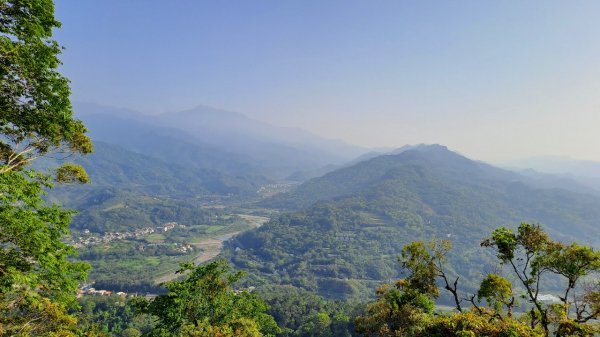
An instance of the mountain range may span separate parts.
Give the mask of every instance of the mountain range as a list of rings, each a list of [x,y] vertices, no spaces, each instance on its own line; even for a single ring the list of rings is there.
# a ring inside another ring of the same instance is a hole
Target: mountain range
[[[241,234],[227,243],[223,254],[237,266],[250,271],[250,283],[292,284],[332,298],[361,297],[379,283],[399,277],[396,256],[404,244],[417,239],[445,238],[451,240],[458,249],[450,254],[454,267],[450,272],[472,281],[465,286],[472,287],[483,272],[481,268],[493,259],[477,245],[492,229],[501,226],[516,226],[522,221],[543,224],[554,238],[564,241],[576,240],[594,246],[600,246],[600,197],[593,187],[571,176],[558,176],[531,170],[515,172],[470,159],[439,145],[413,145],[386,152],[377,152],[322,138],[299,130],[280,128],[253,120],[243,115],[206,107],[156,115],[145,115],[132,111],[80,103],[75,110],[90,129],[90,134],[96,145],[96,153],[78,160],[89,172],[92,184],[84,186],[61,186],[52,192],[49,198],[81,211],[74,219],[74,228],[101,233],[159,224],[169,221],[192,222],[209,215],[200,205],[209,198],[236,199],[247,205],[277,209],[283,213],[258,229]],[[290,191],[262,199],[257,192],[262,186],[283,180],[303,182]]]
[[[147,115],[134,111],[84,103],[78,103],[73,106],[77,114],[88,126],[93,140],[117,144],[127,149],[177,164],[215,170],[224,174],[243,175],[260,175],[271,180],[281,180],[292,176],[298,178],[307,176],[306,172],[317,174],[353,159],[368,150],[335,140],[329,140],[299,129],[277,127],[249,118],[242,114],[201,106],[190,110],[152,115]]]
[[[50,192],[48,199],[79,211],[73,222],[73,229],[87,229],[94,232],[121,231],[172,221],[191,223],[206,216],[200,204],[220,200],[257,198],[261,186],[288,178],[301,180],[333,169],[363,150],[337,141],[327,140],[300,130],[274,127],[251,119],[241,114],[204,107],[186,111],[152,115],[145,115],[135,111],[78,102],[74,107],[77,115],[84,121],[95,144],[95,153],[83,158],[68,158],[86,167],[92,183],[81,186],[60,186]],[[56,161],[46,160],[35,164],[49,168],[59,165]]]

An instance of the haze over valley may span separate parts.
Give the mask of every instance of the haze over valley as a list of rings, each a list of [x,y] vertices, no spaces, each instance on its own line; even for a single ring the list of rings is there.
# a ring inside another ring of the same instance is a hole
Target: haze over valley
[[[81,211],[73,220],[74,235],[81,238],[152,229],[173,222],[183,226],[165,234],[150,234],[106,242],[112,247],[136,252],[140,270],[146,270],[145,246],[190,246],[189,250],[177,251],[170,262],[161,260],[146,276],[133,280],[127,278],[128,262],[119,258],[109,267],[97,266],[90,279],[110,289],[158,292],[157,282],[174,271],[174,261],[199,258],[205,253],[214,257],[220,251],[238,267],[251,273],[253,286],[270,284],[293,285],[328,298],[369,298],[369,290],[376,284],[399,276],[393,257],[410,240],[431,238],[448,239],[462,248],[459,254],[450,254],[452,261],[461,267],[455,273],[476,279],[481,277],[475,266],[492,260],[476,243],[497,226],[514,226],[523,221],[542,224],[553,237],[567,242],[575,240],[595,246],[599,245],[600,191],[581,170],[547,172],[540,166],[505,169],[466,157],[440,144],[405,145],[393,150],[368,149],[322,138],[300,129],[284,129],[251,119],[241,114],[200,106],[192,110],[153,115],[92,104],[76,103],[76,112],[88,125],[96,146],[95,153],[78,161],[89,172],[91,184],[60,187],[50,193],[51,198]],[[91,262],[103,265],[109,258],[92,245],[84,256]],[[256,216],[264,218],[259,227],[247,218]],[[307,261],[320,261],[315,266]]]

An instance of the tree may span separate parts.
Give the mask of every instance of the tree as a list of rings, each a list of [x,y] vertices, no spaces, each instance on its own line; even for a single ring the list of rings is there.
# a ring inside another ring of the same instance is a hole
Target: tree
[[[484,240],[480,245],[495,249],[498,257],[502,263],[508,265],[525,290],[524,297],[528,299],[532,306],[529,313],[530,327],[541,327],[546,337],[553,331],[556,336],[586,336],[598,331],[598,325],[587,323],[600,317],[600,293],[598,288],[600,268],[600,253],[589,247],[581,246],[576,243],[566,244],[551,240],[543,229],[538,225],[522,223],[515,234],[513,230],[506,228],[499,228],[493,231],[492,236]],[[561,278],[565,284],[562,291],[557,294],[561,304],[550,304],[542,300],[542,286],[544,278],[549,279]],[[581,284],[583,278],[587,278],[592,284]]]
[[[431,320],[434,308],[434,301],[439,295],[439,289],[435,280],[440,273],[436,259],[442,257],[443,252],[437,243],[425,244],[422,240],[411,243],[403,248],[398,260],[407,277],[396,281],[394,286],[384,285],[377,289],[378,300],[367,306],[366,314],[356,319],[357,332],[365,336],[381,337],[404,336],[420,336]],[[428,248],[432,248],[433,252],[429,252]]]
[[[407,277],[396,282],[395,287],[385,286],[378,289],[378,300],[368,306],[366,314],[356,319],[357,331],[365,336],[522,336],[591,336],[600,332],[597,322],[591,322],[600,318],[600,254],[589,247],[552,241],[540,226],[523,223],[519,227],[517,233],[507,228],[499,228],[492,232],[492,236],[482,242],[482,246],[495,248],[500,262],[507,264],[524,289],[523,297],[530,301],[528,313],[514,318],[515,292],[512,284],[508,279],[497,274],[489,274],[482,281],[476,294],[466,298],[458,298],[458,278],[451,284],[443,268],[446,261],[446,252],[451,248],[448,242],[432,242],[427,245],[420,240],[403,247],[399,261]],[[433,316],[433,300],[439,295],[438,282],[455,298],[456,314]],[[558,295],[561,303],[557,304],[546,303],[542,298],[543,276],[553,279],[562,278],[566,285]],[[473,305],[465,311],[461,305],[464,299]],[[488,306],[480,304],[484,299]]]
[[[192,263],[183,264],[178,273],[188,273],[183,281],[171,281],[163,284],[169,293],[157,297],[149,301],[138,297],[135,304],[138,309],[138,313],[150,314],[156,317],[156,327],[146,335],[153,336],[208,336],[234,337],[273,336],[280,331],[272,316],[267,314],[268,307],[256,294],[245,291],[235,291],[230,287],[244,275],[240,272],[231,273],[229,263],[220,260],[196,267]]]
[[[0,335],[39,336],[45,335],[66,336],[71,334],[76,320],[66,312],[67,307],[74,303],[74,296],[78,283],[84,279],[87,266],[66,260],[75,250],[62,242],[67,233],[72,212],[55,205],[47,205],[42,198],[45,189],[52,187],[52,179],[61,182],[85,182],[89,179],[81,167],[68,163],[57,169],[53,177],[27,168],[28,164],[36,158],[53,153],[68,155],[75,153],[86,154],[92,152],[92,145],[82,122],[72,117],[68,80],[58,72],[60,47],[52,38],[52,30],[60,25],[54,17],[54,6],[51,0],[0,0],[0,263]]]
[[[78,299],[80,307],[76,312],[78,320],[78,326],[82,328],[87,335],[92,331],[98,331],[110,336],[141,336],[142,332],[150,330],[153,325],[152,323],[153,319],[148,315],[135,315],[131,300],[117,295],[111,296],[83,296]]]
[[[51,38],[53,28],[61,26],[54,16],[54,6],[52,0],[1,0],[0,5],[0,136],[0,160],[3,164],[0,168],[0,174],[22,168],[36,158],[46,155],[51,152],[80,153],[86,154],[92,151],[91,140],[85,135],[86,130],[82,122],[73,118],[69,96],[70,92],[68,80],[59,73],[57,68],[61,64],[58,58],[62,48]]]
[[[406,246],[402,250],[401,255],[398,259],[403,269],[409,273],[408,277],[398,282],[405,282],[407,287],[428,295],[432,298],[436,298],[440,295],[436,279],[441,279],[444,283],[444,288],[452,294],[458,311],[462,311],[461,304],[462,300],[459,298],[457,290],[458,277],[451,283],[444,269],[444,265],[447,261],[446,255],[452,246],[451,242],[446,239],[441,241],[432,241],[427,245],[422,241],[413,242]]]
[[[424,294],[415,289],[408,288],[401,282],[396,282],[396,286],[392,287],[385,285],[377,289],[377,300],[367,306],[365,314],[356,318],[356,331],[363,336],[372,337],[424,336],[423,334],[433,316],[434,303],[430,295]]]
[[[495,274],[488,274],[485,279],[481,282],[480,287],[477,293],[477,298],[479,302],[484,298],[487,302],[489,307],[493,308],[495,312],[500,313],[505,305],[507,308],[507,315],[512,317],[512,309],[515,303],[515,298],[514,296],[511,282],[502,276]],[[480,310],[478,306],[474,304],[476,309]]]
[[[48,331],[61,330],[76,323],[72,317],[66,314],[66,307],[74,303],[74,296],[79,283],[85,279],[87,268],[86,264],[69,262],[66,258],[75,252],[74,248],[61,241],[67,233],[72,212],[55,205],[45,206],[42,196],[42,186],[49,186],[49,178],[32,171],[25,172],[7,172],[0,174],[0,331],[10,335],[18,331],[23,334],[42,335]]]
[[[446,313],[434,314],[434,298],[438,292],[431,287],[421,288],[422,283],[402,279],[396,282],[395,287],[384,285],[377,290],[378,300],[368,305],[365,314],[356,319],[357,333],[367,337],[428,337],[432,336],[457,337],[474,337],[478,336],[501,337],[542,337],[539,333],[527,325],[509,317],[500,319],[496,316],[489,314],[489,310],[485,308],[458,311],[451,314]],[[436,276],[437,262],[432,264],[427,259],[422,261],[412,260],[417,264],[411,264],[419,269],[428,265],[431,270],[420,275]],[[425,244],[420,243],[412,243],[409,252],[417,248],[418,255],[423,256]],[[419,273],[414,270],[409,270],[409,278]],[[443,277],[437,275],[438,280]]]

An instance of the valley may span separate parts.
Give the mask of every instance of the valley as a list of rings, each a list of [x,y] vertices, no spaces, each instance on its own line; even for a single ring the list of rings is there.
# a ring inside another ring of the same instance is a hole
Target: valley
[[[245,231],[257,228],[269,221],[268,217],[248,214],[230,213],[226,208],[216,207],[221,210],[218,214],[208,218],[204,224],[183,224],[171,222],[154,227],[142,227],[130,232],[109,232],[101,235],[92,233],[87,230],[73,232],[71,243],[80,250],[79,260],[92,264],[93,269],[88,279],[89,283],[96,287],[114,292],[124,291],[130,293],[141,292],[160,293],[160,284],[180,276],[175,273],[181,263],[190,261],[199,264],[212,260],[221,253],[224,242]],[[130,276],[132,272],[137,276],[133,280]],[[205,208],[215,209],[213,205]]]
[[[122,172],[98,170],[94,166],[112,166],[113,151],[126,152],[132,159],[141,155],[101,143],[101,150],[89,170],[92,175],[92,184],[71,191],[59,189],[53,198],[62,198],[83,211],[74,218],[74,235],[88,232],[99,238],[113,237],[120,240],[96,240],[93,245],[82,245],[81,259],[94,267],[89,279],[109,290],[160,292],[160,283],[174,279],[179,263],[189,260],[199,264],[221,257],[228,259],[237,267],[248,272],[245,286],[292,285],[331,299],[369,299],[376,285],[400,277],[396,259],[402,246],[414,240],[436,238],[450,240],[461,252],[450,251],[450,260],[456,267],[450,273],[464,277],[466,290],[472,291],[483,272],[474,266],[489,264],[493,258],[477,245],[495,226],[515,226],[524,221],[544,224],[552,235],[566,241],[579,240],[597,246],[599,234],[597,223],[600,198],[584,190],[578,193],[576,183],[568,190],[552,186],[552,180],[542,187],[536,179],[471,160],[438,145],[407,146],[390,154],[369,156],[326,174],[297,184],[265,177],[254,180],[237,175],[231,188],[239,192],[223,194],[224,190],[204,190],[215,185],[188,183],[175,190],[177,176],[162,175],[160,180],[150,178],[150,169],[163,163],[144,154],[134,176],[128,177],[129,168],[121,167]],[[196,168],[179,165],[177,175],[192,175]],[[163,232],[160,227],[171,222],[179,224],[172,229]],[[128,279],[132,270],[138,275],[135,280]],[[119,189],[114,189],[114,178],[119,178]],[[564,180],[557,179],[557,184],[565,184]]]
[[[495,256],[479,244],[497,227],[515,228],[523,221],[542,224],[549,234],[565,243],[576,241],[596,247],[600,246],[600,196],[574,182],[558,177],[521,174],[469,159],[440,145],[405,146],[391,153],[365,156],[324,174],[301,182],[281,181],[267,174],[256,180],[249,176],[234,176],[226,190],[198,181],[173,189],[179,174],[192,176],[196,169],[189,166],[178,166],[177,174],[161,176],[160,180],[150,178],[153,162],[162,165],[160,160],[144,156],[138,169],[142,176],[129,175],[127,166],[120,167],[119,189],[114,189],[114,172],[91,168],[92,185],[60,190],[50,196],[84,208],[74,219],[73,242],[81,251],[77,259],[93,266],[86,287],[105,290],[105,294],[142,294],[149,298],[166,293],[163,284],[185,279],[187,274],[175,273],[184,261],[200,266],[216,260],[228,260],[236,270],[245,272],[245,277],[236,284],[237,289],[252,289],[268,299],[279,322],[297,330],[303,323],[286,322],[284,312],[302,305],[288,303],[291,295],[311,301],[309,307],[327,311],[333,320],[336,314],[357,315],[352,306],[376,300],[374,290],[405,276],[398,260],[403,247],[417,240],[446,240],[454,247],[447,252],[448,277],[461,279],[459,291],[462,297],[475,292],[486,274],[507,269],[495,261]],[[108,151],[90,165],[111,165],[112,150],[125,151],[133,158],[140,156],[135,152],[101,144]],[[443,292],[435,302],[438,313],[453,313],[453,297]],[[561,278],[548,278],[541,285],[542,295],[561,288]],[[339,322],[340,335],[354,329],[349,321]]]

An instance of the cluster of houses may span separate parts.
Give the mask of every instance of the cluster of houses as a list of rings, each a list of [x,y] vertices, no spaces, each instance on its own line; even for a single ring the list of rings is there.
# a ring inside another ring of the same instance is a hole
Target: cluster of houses
[[[260,187],[257,191],[257,193],[265,196],[269,196],[274,195],[280,193],[289,191],[293,185],[296,185],[293,183],[275,183],[273,184],[268,184]]]
[[[129,294],[125,292],[115,292],[107,290],[98,290],[88,285],[79,289],[77,296],[78,299],[84,296],[118,296],[123,298],[136,296],[139,294]],[[234,294],[238,295],[245,291],[250,293],[255,292],[256,288],[253,286],[248,287],[240,289],[235,289]],[[148,299],[153,298],[157,296],[156,294],[147,294],[144,296]]]
[[[185,254],[194,251],[194,247],[192,245],[188,244],[180,244],[176,243],[175,246],[175,251],[180,252]]]
[[[115,292],[107,290],[98,290],[92,287],[88,287],[90,288],[85,288],[79,289],[77,296],[77,298],[81,298],[81,297],[86,295],[89,296],[112,296],[114,295],[122,297],[127,297],[128,295],[127,293],[123,292]]]
[[[161,226],[156,227],[157,230],[159,231],[166,232],[173,229],[177,226],[177,223],[175,222],[168,222],[170,223],[166,223]]]
[[[102,236],[95,236],[89,235],[72,238],[72,242],[70,242],[74,247],[79,248],[86,246],[108,243],[115,240],[124,240],[126,239],[143,237],[156,232],[166,232],[173,229],[179,225],[176,222],[169,222],[155,228],[148,227],[137,229],[131,232],[112,232],[106,233]],[[83,234],[90,234],[89,230],[85,230]],[[183,224],[178,226],[184,228],[186,227]]]
[[[106,233],[101,236],[85,236],[73,238],[74,239],[72,244],[77,248],[93,245],[108,243],[115,240],[123,240],[131,238],[136,238],[148,235],[153,233],[156,231],[152,228],[141,228],[131,232],[112,232]]]

